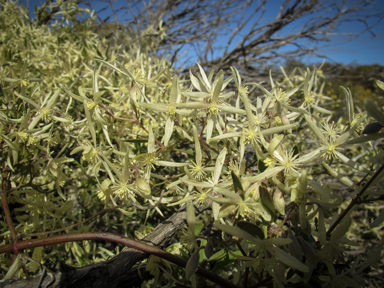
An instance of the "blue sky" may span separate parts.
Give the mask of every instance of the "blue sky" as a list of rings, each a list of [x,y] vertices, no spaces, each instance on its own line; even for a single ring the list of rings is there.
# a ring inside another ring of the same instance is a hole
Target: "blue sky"
[[[336,62],[345,64],[349,64],[353,63],[358,64],[379,64],[384,66],[384,29],[379,26],[384,26],[384,21],[372,29],[376,36],[374,37],[371,33],[366,32],[356,38],[352,38],[347,35],[339,35],[331,37],[330,42],[321,44],[322,48],[318,50],[319,53],[326,55]],[[337,32],[346,33],[353,32],[358,33],[366,29],[363,23],[350,23],[342,25],[340,30]],[[273,3],[275,10],[269,9],[265,15],[265,19],[268,20],[268,18],[273,19],[278,7],[277,3],[281,2],[281,0],[273,0],[268,3]],[[322,62],[322,59],[315,56],[307,56],[299,60],[301,60],[306,63]],[[42,0],[29,0],[30,14],[34,11],[34,5],[41,6],[39,5],[45,1]],[[382,0],[377,1],[377,10],[381,9],[382,13],[384,10],[384,1]],[[366,20],[370,24],[377,20],[367,18]],[[125,4],[123,3],[127,1],[118,1],[117,5]],[[25,5],[28,2],[25,0],[19,1]]]

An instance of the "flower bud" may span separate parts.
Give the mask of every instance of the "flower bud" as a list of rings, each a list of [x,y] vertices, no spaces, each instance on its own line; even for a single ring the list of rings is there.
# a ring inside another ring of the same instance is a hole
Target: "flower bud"
[[[277,211],[282,215],[286,214],[285,213],[285,202],[284,197],[281,191],[277,189],[274,193],[273,198],[274,205]]]
[[[145,180],[141,178],[137,178],[136,180],[136,184],[139,191],[144,194],[149,195],[151,194],[151,190],[150,186]]]

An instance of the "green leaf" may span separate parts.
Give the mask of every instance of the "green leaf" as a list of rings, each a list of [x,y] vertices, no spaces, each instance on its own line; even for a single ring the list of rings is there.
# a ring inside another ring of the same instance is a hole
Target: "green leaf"
[[[207,97],[208,95],[209,97],[207,90],[204,85],[201,84],[197,77],[194,76],[190,70],[190,79],[192,84],[195,88],[201,92],[206,93],[208,94]]]
[[[212,138],[210,138],[210,142],[213,142],[225,139],[231,139],[229,138],[239,137],[241,136],[241,132],[234,132],[230,133],[225,133],[218,136],[216,136]]]
[[[247,232],[239,228],[232,226],[221,224],[214,224],[214,227],[223,231],[231,235],[244,239],[248,240],[254,243],[259,243],[260,240],[256,238]]]
[[[197,223],[195,226],[195,227],[194,231],[196,236],[198,236],[201,232],[204,227],[204,224],[202,223]]]
[[[213,92],[212,101],[212,103],[217,103],[218,101],[219,95],[220,95],[223,84],[223,80],[224,76],[225,75],[221,74],[220,77],[219,77]]]
[[[16,91],[14,91],[15,95],[19,97],[19,98],[35,107],[36,109],[40,109],[40,106],[32,100],[29,98],[25,97],[21,95]]]
[[[240,195],[228,189],[222,187],[216,186],[214,186],[213,189],[216,192],[232,200],[234,204],[238,203],[242,201],[242,199]]]
[[[330,175],[347,186],[352,187],[356,185],[348,178],[349,177],[343,176],[332,169],[329,165],[324,162],[322,162],[322,164],[328,171]]]
[[[383,126],[384,126],[384,113],[380,110],[378,109],[376,104],[370,99],[366,99],[364,102],[364,105],[366,110],[371,117],[372,117]]]
[[[213,183],[216,184],[217,184],[221,175],[221,172],[223,164],[224,164],[227,151],[227,150],[225,147],[220,153],[216,160],[215,168],[214,170]]]
[[[261,186],[259,188],[260,196],[260,200],[265,209],[266,209],[273,219],[273,216],[274,218],[276,213],[275,210],[274,205],[271,197],[268,191],[265,187]]]
[[[327,145],[328,143],[325,137],[321,132],[319,128],[317,126],[312,120],[309,115],[304,115],[305,119],[307,123],[311,129],[323,144]]]
[[[269,166],[266,166],[263,159],[259,159],[258,164],[258,171],[259,173],[263,173],[268,167]]]
[[[240,220],[242,221],[238,221],[236,224],[239,228],[245,231],[251,235],[260,239],[261,240],[263,240],[265,237],[263,232],[259,227],[252,223],[246,221]]]
[[[237,206],[227,202],[230,202],[228,201],[225,203],[221,205],[220,211],[218,215],[219,218],[223,218],[226,217],[234,211]],[[213,199],[212,198],[214,197],[210,198],[217,203],[220,203],[218,202],[217,202]]]
[[[233,259],[230,259],[227,253],[224,258],[222,258],[216,262],[213,268],[212,267],[212,272],[220,271],[224,271],[223,270],[227,265],[232,264],[234,263]]]
[[[333,114],[333,112],[329,110],[323,108],[316,105],[312,105],[312,106],[314,109],[315,110],[321,113],[328,114]]]
[[[341,86],[340,87],[343,91],[346,97],[347,109],[348,118],[350,123],[352,123],[354,114],[354,108],[352,96],[351,92],[349,88],[346,89],[345,87]]]
[[[270,155],[273,155],[274,152],[279,144],[280,144],[284,137],[284,135],[276,135],[270,142],[268,146],[268,151]]]
[[[4,278],[1,280],[5,281],[4,280],[12,279],[16,273],[17,273],[20,268],[21,260],[21,255],[23,254],[18,254],[16,258],[13,262],[6,274]]]
[[[379,80],[375,80],[376,84],[378,85],[380,89],[384,90],[384,82],[383,82]]]
[[[384,131],[383,133],[373,134],[366,136],[362,136],[348,141],[347,144],[357,144],[366,142],[370,141],[374,141],[381,138],[384,138]]]
[[[204,85],[209,91],[211,88],[210,81],[208,79],[204,70],[200,65],[201,64],[197,63],[198,67],[199,67],[200,73],[202,77],[204,83],[202,83],[206,85]]]
[[[266,179],[264,178],[268,179],[276,175],[280,172],[284,170],[284,167],[282,166],[277,166],[279,167],[274,167],[270,169],[268,169],[263,172],[262,173],[255,176],[249,176],[243,177],[243,181],[244,180],[252,182],[256,182]]]
[[[87,101],[85,100],[83,101],[85,113],[86,114],[87,122],[89,129],[90,132],[94,143],[94,147],[98,146],[97,145],[96,138],[96,134],[92,118],[87,106]],[[79,90],[80,92],[80,89]]]
[[[14,145],[14,144],[9,138],[2,134],[0,134],[0,135],[5,141],[11,149],[12,150],[17,152],[19,150],[17,146]]]
[[[334,231],[331,236],[330,242],[337,243],[348,231],[351,224],[351,218],[347,218],[346,220],[338,225]]]
[[[227,253],[226,249],[222,249],[220,250],[211,256],[208,260],[209,261],[216,261],[221,259],[227,255]]]
[[[242,186],[241,182],[238,176],[232,171],[231,170],[231,175],[234,187],[234,189],[235,193],[236,193],[238,189],[242,191],[243,193],[244,191],[244,190]]]
[[[198,269],[200,255],[199,254],[199,249],[192,254],[190,258],[187,262],[185,270],[186,274],[186,279],[190,280],[190,279],[192,276]]]
[[[34,248],[32,258],[34,260],[38,263],[41,263],[43,252],[43,246],[38,247]],[[41,266],[35,263],[31,262],[29,268],[35,271],[37,271],[40,267]]]
[[[376,227],[382,223],[383,221],[384,223],[384,208],[379,214],[377,218],[370,224],[370,228],[372,228]]]
[[[277,259],[283,263],[297,270],[304,272],[308,272],[310,271],[308,267],[297,259],[283,250],[279,248],[275,247],[273,247],[273,252]]]
[[[214,254],[213,253],[213,249],[212,240],[210,237],[209,239],[205,245],[204,251],[205,255],[208,259],[208,262]]]
[[[278,133],[286,131],[289,129],[296,128],[294,127],[298,126],[298,123],[295,123],[287,125],[272,127],[274,128],[265,129],[261,131],[262,135],[264,135],[264,136]]]
[[[131,79],[133,79],[134,78],[132,74],[127,71],[126,71],[127,73],[124,72],[115,66],[103,60],[99,59],[96,58],[95,60],[103,64],[124,75]]]
[[[187,213],[186,218],[190,231],[194,231],[195,229],[196,219],[195,214],[195,210],[192,201],[189,201],[187,204]]]

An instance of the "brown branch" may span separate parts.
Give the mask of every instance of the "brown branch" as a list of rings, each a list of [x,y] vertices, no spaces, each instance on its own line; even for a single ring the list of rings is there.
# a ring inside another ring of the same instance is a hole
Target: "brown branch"
[[[12,244],[0,246],[0,253],[9,253],[15,251],[20,251],[25,249],[29,249],[42,246],[58,244],[75,241],[92,240],[101,240],[115,242],[144,252],[156,256],[179,266],[185,268],[187,261],[177,256],[153,246],[136,241],[124,236],[109,233],[89,232],[84,233],[76,233],[42,238],[17,241],[17,240]],[[199,267],[196,273],[213,282],[224,287],[238,287],[230,282],[214,274],[203,268]]]
[[[12,241],[14,241],[18,238],[16,238],[16,233],[15,228],[13,224],[11,215],[7,200],[7,194],[8,186],[7,179],[8,175],[7,171],[3,171],[2,178],[2,186],[1,188],[0,195],[2,199],[2,203],[4,212],[6,219],[7,225],[10,231]]]

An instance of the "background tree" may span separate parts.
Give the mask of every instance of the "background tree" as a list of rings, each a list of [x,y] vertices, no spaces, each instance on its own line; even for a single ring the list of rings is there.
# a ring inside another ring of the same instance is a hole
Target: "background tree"
[[[171,1],[152,0],[148,1],[83,1],[93,9],[95,2],[105,2],[106,6],[112,8],[113,14],[103,18],[98,17],[101,24],[112,19],[116,22],[125,24],[126,29],[135,31],[139,35],[149,27],[157,27],[161,21],[166,29],[167,37],[161,42],[159,48],[163,56],[169,56],[172,63],[176,64],[178,71],[185,72],[196,69],[194,61],[199,62],[202,67],[218,70],[223,69],[228,70],[230,66],[237,67],[242,74],[246,81],[259,77],[262,72],[259,68],[268,63],[280,63],[287,59],[298,59],[309,54],[313,54],[326,58],[326,55],[319,55],[317,50],[340,32],[340,27],[345,24],[351,25],[355,22],[361,23],[361,33],[367,32],[373,34],[372,27],[379,24],[383,17],[383,11],[375,9],[375,1],[360,0],[356,1],[320,1],[316,0],[256,1],[235,1],[231,0],[217,1],[199,1],[195,0],[179,1]],[[349,37],[358,37],[360,33],[353,31],[347,31]]]
[[[121,30],[130,33],[135,32],[139,38],[149,28],[160,29],[158,24],[162,23],[167,35],[158,46],[158,56],[167,56],[176,67],[178,72],[196,71],[195,61],[199,62],[201,66],[217,70],[224,69],[228,72],[230,66],[238,67],[246,82],[264,74],[263,65],[280,63],[288,59],[296,59],[311,54],[331,60],[325,55],[318,54],[318,49],[328,42],[339,33],[353,38],[367,32],[375,36],[372,29],[375,25],[379,25],[384,16],[383,12],[375,5],[378,1],[361,0],[351,1],[345,0],[341,1],[335,0],[322,1],[316,0],[296,0],[274,1],[262,0],[256,1],[220,0],[145,0],[122,1],[102,0],[96,1],[80,0],[76,2],[95,10],[99,26],[113,21],[118,29],[109,26],[111,33]],[[48,4],[37,11],[37,22],[48,23],[60,9],[58,8],[47,10]],[[341,31],[341,25],[361,23],[361,33],[354,31]],[[61,5],[68,5],[71,1],[63,0]],[[113,36],[117,38],[124,34],[118,33]]]

